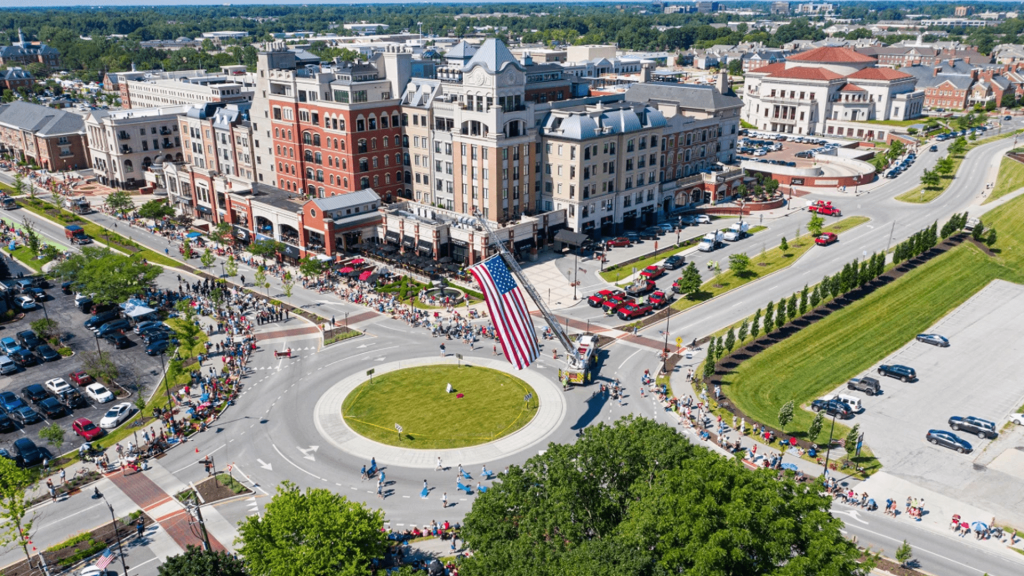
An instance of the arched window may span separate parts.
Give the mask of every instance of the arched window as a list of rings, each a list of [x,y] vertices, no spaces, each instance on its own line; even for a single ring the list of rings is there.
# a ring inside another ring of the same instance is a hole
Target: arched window
[[[377,129],[377,121],[375,117],[371,116],[368,120],[368,129],[372,131]]]
[[[142,162],[142,168],[145,169],[149,167],[152,163],[152,162],[149,156],[145,157],[144,158]]]
[[[313,154],[311,150],[308,149],[304,151],[304,157],[305,161],[310,162],[314,161],[313,160]]]
[[[339,121],[336,117],[331,119],[332,128],[336,130],[340,129],[339,128]],[[342,122],[343,124],[343,119]]]
[[[313,141],[311,133],[307,131],[303,133],[303,143],[307,145],[312,145]]]
[[[317,192],[318,190],[318,196],[322,198],[323,196],[324,198],[324,188],[322,187],[318,187]]]
[[[347,169],[347,160],[343,158],[341,161],[341,165],[342,169]]]
[[[384,136],[383,139],[383,147],[386,148],[388,147],[389,143],[389,138],[386,136]]]
[[[345,151],[346,149],[346,144],[345,140],[341,140],[340,145],[340,149],[341,151]]]
[[[396,113],[392,115],[392,126],[394,127],[398,127],[399,125],[399,117],[397,113]],[[407,116],[403,114],[403,118],[407,125]]]
[[[311,168],[306,168],[306,178],[310,180],[314,179],[314,170]]]
[[[364,139],[360,139],[357,144],[357,152],[360,153],[366,153],[367,151],[367,141]]]
[[[277,128],[275,128],[274,132],[275,138],[279,138],[280,136],[279,129]]]
[[[362,177],[360,180],[360,190],[367,189],[369,186],[369,179],[366,177]]]
[[[329,176],[329,183],[332,185],[334,185],[334,175],[332,174],[330,175]]]
[[[377,157],[373,157],[372,160],[372,165],[374,169],[378,168],[378,161]]]
[[[396,165],[401,165],[402,163],[402,157],[401,153],[396,153],[395,155],[395,159]],[[408,164],[408,159],[405,163]],[[409,156],[407,155],[406,155],[406,159]]]
[[[346,190],[348,187],[348,178],[346,177],[344,178],[343,179],[343,186]]]
[[[124,173],[129,173],[133,172],[133,164],[131,160],[125,160],[124,163]]]
[[[359,161],[359,170],[360,172],[364,172],[368,170],[368,162],[366,158],[360,158]]]
[[[382,129],[385,129],[389,127],[388,125],[389,121],[387,115],[382,115],[380,119],[380,124]]]
[[[292,130],[288,130],[287,133],[287,137],[289,141],[293,141]]]
[[[345,131],[346,130],[344,118],[340,118],[336,120],[336,125],[335,127],[341,131]]]
[[[391,178],[390,174],[385,174],[385,184],[388,185],[391,183]]]
[[[321,144],[321,139],[319,134],[314,134],[313,137],[313,145],[316,146],[320,146]]]
[[[371,146],[371,149],[376,150],[377,148],[377,140],[376,138],[372,138],[370,142]]]
[[[316,173],[316,179],[319,183],[324,181],[324,174],[323,170],[317,170]]]
[[[315,195],[315,188],[313,185],[309,185],[307,189],[308,189],[308,194],[312,196]]]
[[[379,186],[379,176],[374,176],[373,179],[373,184],[374,188],[380,187]]]
[[[333,157],[329,156],[328,157],[328,165],[329,167],[333,167]]]
[[[384,164],[385,166],[389,166],[390,164],[390,158],[388,155],[384,155]]]
[[[356,131],[359,132],[365,131],[365,120],[362,118],[357,118]]]
[[[314,154],[314,160],[316,164],[322,164],[322,155],[319,151]]]

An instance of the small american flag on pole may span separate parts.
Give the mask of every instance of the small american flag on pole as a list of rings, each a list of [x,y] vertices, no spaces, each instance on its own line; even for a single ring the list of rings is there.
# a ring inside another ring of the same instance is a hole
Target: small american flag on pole
[[[496,255],[468,269],[483,293],[496,330],[500,338],[505,356],[517,369],[526,368],[539,357],[539,349],[535,332],[522,292],[515,281],[502,257]]]
[[[96,562],[95,567],[102,570],[106,568],[112,561],[114,557],[112,550],[109,548],[107,548]]]

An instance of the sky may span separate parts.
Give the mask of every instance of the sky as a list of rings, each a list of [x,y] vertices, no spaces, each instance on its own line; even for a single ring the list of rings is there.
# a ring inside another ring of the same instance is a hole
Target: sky
[[[230,1],[218,0],[47,0],[42,6],[38,0],[3,0],[3,7],[17,8],[28,7],[35,8],[78,7],[118,7],[203,5],[207,6],[230,5],[234,6],[245,5],[301,5],[324,4],[328,5],[351,4],[380,4],[384,3],[399,4],[411,4],[434,3],[429,0],[234,0]],[[442,0],[442,3],[483,3],[527,1],[537,0]]]

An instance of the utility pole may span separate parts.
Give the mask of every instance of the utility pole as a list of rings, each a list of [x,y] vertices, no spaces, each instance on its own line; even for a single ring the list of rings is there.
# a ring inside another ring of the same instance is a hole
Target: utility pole
[[[824,474],[827,476],[828,470],[828,466],[830,455],[831,446],[833,438],[834,428],[837,412],[833,413],[831,428],[830,431],[830,437],[828,443],[825,462],[823,469]]]
[[[125,557],[116,518],[114,512],[113,508],[106,499],[104,495],[102,500],[106,503],[111,514],[112,521],[115,531],[121,563],[124,572],[124,576],[128,576],[128,569],[125,562]]]
[[[893,238],[896,221],[894,220],[891,230],[889,239],[887,245],[886,252],[887,254],[891,246],[891,243]]]

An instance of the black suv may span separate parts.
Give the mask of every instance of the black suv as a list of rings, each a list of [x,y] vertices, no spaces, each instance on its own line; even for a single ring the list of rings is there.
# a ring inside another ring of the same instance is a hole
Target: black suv
[[[681,255],[673,255],[666,259],[663,265],[665,269],[670,270],[674,270],[679,268],[683,266],[685,262],[685,258]]]
[[[996,430],[996,424],[991,421],[971,416],[964,417],[958,416],[949,417],[948,423],[951,429],[955,431],[962,431],[974,434],[983,439],[994,439],[998,434]]]
[[[861,378],[852,378],[847,384],[847,388],[850,390],[859,390],[864,392],[870,396],[880,393],[880,382],[876,379],[870,376],[866,376]]]
[[[816,412],[825,411],[829,416],[834,415],[842,419],[846,419],[852,417],[852,411],[848,405],[840,400],[832,399],[834,400],[816,400],[811,403],[811,409]]]
[[[639,235],[641,239],[657,240],[661,231],[659,228],[647,228],[641,231]]]
[[[30,350],[34,349],[43,342],[32,330],[28,330],[16,333],[16,339],[23,348]]]
[[[917,379],[916,372],[913,368],[901,365],[880,365],[878,369],[878,374],[899,379],[904,382],[913,381]]]

